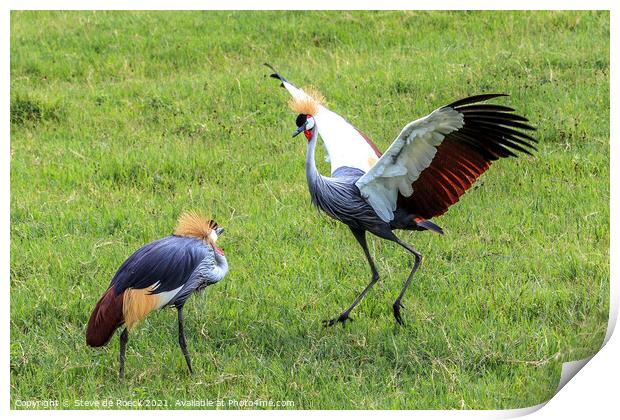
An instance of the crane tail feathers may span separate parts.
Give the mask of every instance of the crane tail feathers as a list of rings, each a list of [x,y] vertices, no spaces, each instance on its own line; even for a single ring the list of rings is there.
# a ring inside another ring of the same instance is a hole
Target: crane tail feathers
[[[416,219],[417,226],[418,226],[436,233],[442,235],[444,235],[442,228],[430,221],[425,219]]]
[[[105,345],[110,339],[116,329],[123,324],[123,297],[124,293],[117,295],[111,286],[97,303],[89,320],[86,333],[86,341],[89,346],[94,347],[100,347]]]

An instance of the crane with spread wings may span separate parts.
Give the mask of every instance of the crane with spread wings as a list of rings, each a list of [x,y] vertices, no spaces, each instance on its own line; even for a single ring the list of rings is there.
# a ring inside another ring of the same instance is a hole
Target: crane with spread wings
[[[414,256],[413,267],[393,305],[393,314],[398,324],[403,324],[401,313],[402,299],[422,259],[422,255],[395,235],[393,230],[427,230],[443,235],[443,230],[429,219],[443,214],[470,188],[477,178],[489,168],[493,161],[506,157],[517,156],[516,152],[531,154],[537,140],[526,132],[536,129],[527,124],[528,120],[517,114],[510,107],[484,102],[506,94],[485,94],[467,97],[436,109],[428,115],[407,124],[383,155],[367,136],[324,105],[322,96],[315,91],[299,89],[283,77],[270,65],[266,64],[291,96],[289,106],[297,115],[295,136],[303,132],[307,139],[306,174],[309,190],[313,204],[333,218],[347,225],[364,251],[372,273],[372,279],[351,305],[337,317],[324,321],[327,326],[351,320],[349,314],[378,280],[379,275],[367,245],[366,232],[399,244]],[[331,177],[319,175],[314,158],[318,135],[323,140],[331,166]]]

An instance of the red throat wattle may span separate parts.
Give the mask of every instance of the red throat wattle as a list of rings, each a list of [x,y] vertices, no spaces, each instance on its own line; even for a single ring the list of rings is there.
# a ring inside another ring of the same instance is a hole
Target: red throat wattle
[[[310,130],[306,130],[305,129],[304,134],[308,141],[310,141],[310,140],[312,136],[312,131]]]

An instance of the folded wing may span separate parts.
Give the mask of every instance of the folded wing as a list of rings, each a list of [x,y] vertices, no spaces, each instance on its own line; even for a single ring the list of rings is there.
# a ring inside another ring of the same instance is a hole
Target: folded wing
[[[195,269],[210,251],[208,247],[198,239],[175,236],[171,236],[149,243],[135,252],[121,265],[111,282],[110,286],[115,288],[117,295],[128,289],[149,289],[149,294],[162,294],[170,301],[186,283]]]
[[[490,94],[469,97],[438,109],[425,117],[407,124],[390,147],[372,168],[356,183],[362,195],[385,222],[393,220],[393,213],[398,207],[418,216],[428,219],[445,213],[490,165],[492,161],[503,157],[516,156],[515,151],[531,154],[527,149],[534,149],[535,139],[522,131],[535,129],[524,123],[528,120],[514,113],[512,109],[504,106],[479,103],[505,94]]]

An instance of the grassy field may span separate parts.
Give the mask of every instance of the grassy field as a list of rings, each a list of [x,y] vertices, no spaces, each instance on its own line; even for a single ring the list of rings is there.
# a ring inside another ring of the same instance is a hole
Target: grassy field
[[[218,12],[124,13],[102,12],[13,12],[11,16],[11,407],[20,408],[18,401],[56,399],[76,408],[75,399],[160,399],[175,409],[177,400],[291,400],[297,408],[467,408],[514,408],[535,405],[553,396],[562,362],[593,355],[603,340],[609,310],[609,13],[443,12]],[[319,87],[331,107],[369,135],[384,151],[406,123],[465,95],[497,91],[512,94],[500,102],[516,108],[538,126],[539,150],[535,156],[503,161],[492,167],[449,213],[435,220],[448,234],[400,233],[426,256],[404,301],[406,328],[395,325],[391,308],[413,260],[396,245],[373,239],[370,245],[383,278],[355,311],[351,326],[325,329],[320,322],[347,307],[370,278],[365,258],[347,229],[311,208],[304,172],[305,138],[291,139],[295,116],[286,107],[287,96],[261,64],[267,60],[294,83]],[[186,304],[187,334],[196,374],[189,377],[177,343],[176,311],[164,310],[151,315],[129,338],[126,380],[117,379],[119,339],[96,351],[85,346],[84,330],[91,310],[122,261],[142,244],[171,233],[179,213],[187,209],[202,209],[228,229],[221,239],[232,270],[222,282]]]

